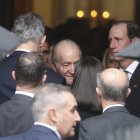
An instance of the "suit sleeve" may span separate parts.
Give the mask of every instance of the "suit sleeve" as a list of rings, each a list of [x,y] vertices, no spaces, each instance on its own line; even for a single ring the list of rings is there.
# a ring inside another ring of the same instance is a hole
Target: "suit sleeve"
[[[80,123],[79,134],[79,140],[92,140],[91,135],[88,129],[88,125],[87,127],[83,122]]]

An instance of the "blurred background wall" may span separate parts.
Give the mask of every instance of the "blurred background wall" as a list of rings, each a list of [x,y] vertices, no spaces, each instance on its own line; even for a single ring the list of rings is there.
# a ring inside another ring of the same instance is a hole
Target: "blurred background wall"
[[[139,24],[140,19],[140,15],[138,11],[139,7],[140,9],[140,4],[139,0],[0,0],[0,24],[8,28],[10,28],[15,17],[23,13],[31,11],[37,12],[43,16],[45,21],[47,25],[53,27],[63,22],[67,19],[71,17],[76,17],[77,15],[78,10],[82,10],[81,13],[85,14],[81,17],[89,18],[93,26],[100,24],[106,20],[110,19],[114,19],[118,20],[122,19],[129,20],[134,20],[138,22]],[[105,18],[101,17],[104,11],[108,11],[109,17],[105,19]],[[92,10],[96,10],[92,13],[95,17],[91,17],[91,14],[90,16]],[[95,16],[95,14],[97,14],[97,16]],[[97,13],[93,13],[96,12],[98,12]]]
[[[0,0],[0,25],[1,25],[10,30],[13,24],[14,19],[21,14],[26,13],[31,11],[35,12],[39,14],[44,18],[46,25],[46,29],[47,41],[52,43],[56,43],[61,40],[67,38],[74,40],[78,44],[79,44],[82,50],[85,55],[91,55],[96,57],[102,60],[105,50],[109,47],[108,36],[109,30],[112,24],[116,20],[131,20],[136,21],[140,26],[140,11],[139,13],[140,5],[140,0]]]

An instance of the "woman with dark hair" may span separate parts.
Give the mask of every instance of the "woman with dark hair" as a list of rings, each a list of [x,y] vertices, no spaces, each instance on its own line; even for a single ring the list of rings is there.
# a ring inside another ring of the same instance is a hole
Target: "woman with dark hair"
[[[101,110],[102,111],[97,99],[96,94],[96,77],[97,73],[103,70],[104,70],[104,68],[102,64],[97,58],[91,56],[88,56],[84,57],[77,63],[76,68],[75,75],[72,87],[72,92],[76,99],[78,103],[78,111],[80,115],[81,119],[81,120],[101,114]],[[79,126],[77,126],[76,130],[76,134],[75,136],[70,139],[72,140],[77,140],[78,138],[78,134]]]

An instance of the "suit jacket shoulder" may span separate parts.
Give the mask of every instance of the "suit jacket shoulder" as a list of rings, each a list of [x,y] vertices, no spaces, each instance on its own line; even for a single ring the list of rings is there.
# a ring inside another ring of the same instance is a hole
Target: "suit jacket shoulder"
[[[85,120],[80,123],[79,140],[109,140],[121,140],[119,139],[127,140],[127,132],[128,134],[128,131],[131,138],[134,134],[130,131],[133,130],[138,127],[140,128],[140,119],[130,114],[125,108],[121,107],[113,107],[104,112],[102,115],[96,116],[89,119]],[[138,130],[140,129],[135,129]],[[140,137],[139,133],[138,134]]]
[[[0,124],[0,136],[5,136],[9,135],[18,134],[26,131],[32,127],[34,121],[33,120],[32,112],[31,108],[32,104],[32,98],[28,96],[15,94],[10,100],[0,105]]]
[[[17,60],[21,54],[26,53],[22,51],[15,51],[14,53],[4,59],[0,62],[0,78],[1,76],[0,81],[0,104],[8,100],[14,95],[15,91],[15,88],[16,84],[14,79],[13,81],[12,75],[12,71],[14,70]]]
[[[0,138],[0,140],[60,140],[53,131],[48,128],[47,128],[43,126],[35,125],[27,132],[22,134],[11,136]]]
[[[131,92],[127,98],[126,99],[126,108],[127,108],[129,112],[138,117],[140,117],[140,108],[139,110],[140,102],[140,93],[139,95],[140,91],[140,62],[133,74],[130,80],[130,82],[129,86],[131,90]]]
[[[21,54],[26,53],[28,52],[20,51],[15,51],[14,53],[4,59],[0,62],[0,104],[8,100],[14,95],[16,84],[15,80],[13,80],[12,75],[12,71],[14,70],[17,60]],[[47,75],[46,83],[54,83],[61,84],[65,85],[65,78],[64,78],[60,75],[54,71],[46,67]]]

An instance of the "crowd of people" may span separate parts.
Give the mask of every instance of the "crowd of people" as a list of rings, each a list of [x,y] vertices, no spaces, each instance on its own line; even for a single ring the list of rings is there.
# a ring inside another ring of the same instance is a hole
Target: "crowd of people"
[[[35,13],[31,12],[29,13],[23,14],[16,18],[11,31],[22,40],[20,44],[16,46],[8,52],[6,56],[0,60],[0,140],[42,140],[46,139],[51,140],[133,140],[139,140],[140,134],[140,82],[139,74],[140,72],[140,61],[135,57],[117,56],[117,54],[123,50],[126,54],[125,49],[126,48],[140,38],[140,28],[134,21],[115,21],[110,27],[104,38],[108,38],[108,48],[104,49],[104,56],[101,58],[94,55],[85,54],[84,50],[89,48],[83,49],[80,45],[79,40],[70,38],[68,36],[57,40],[58,34],[53,35],[53,30],[46,26],[41,16]],[[93,38],[95,38],[93,33]]]

